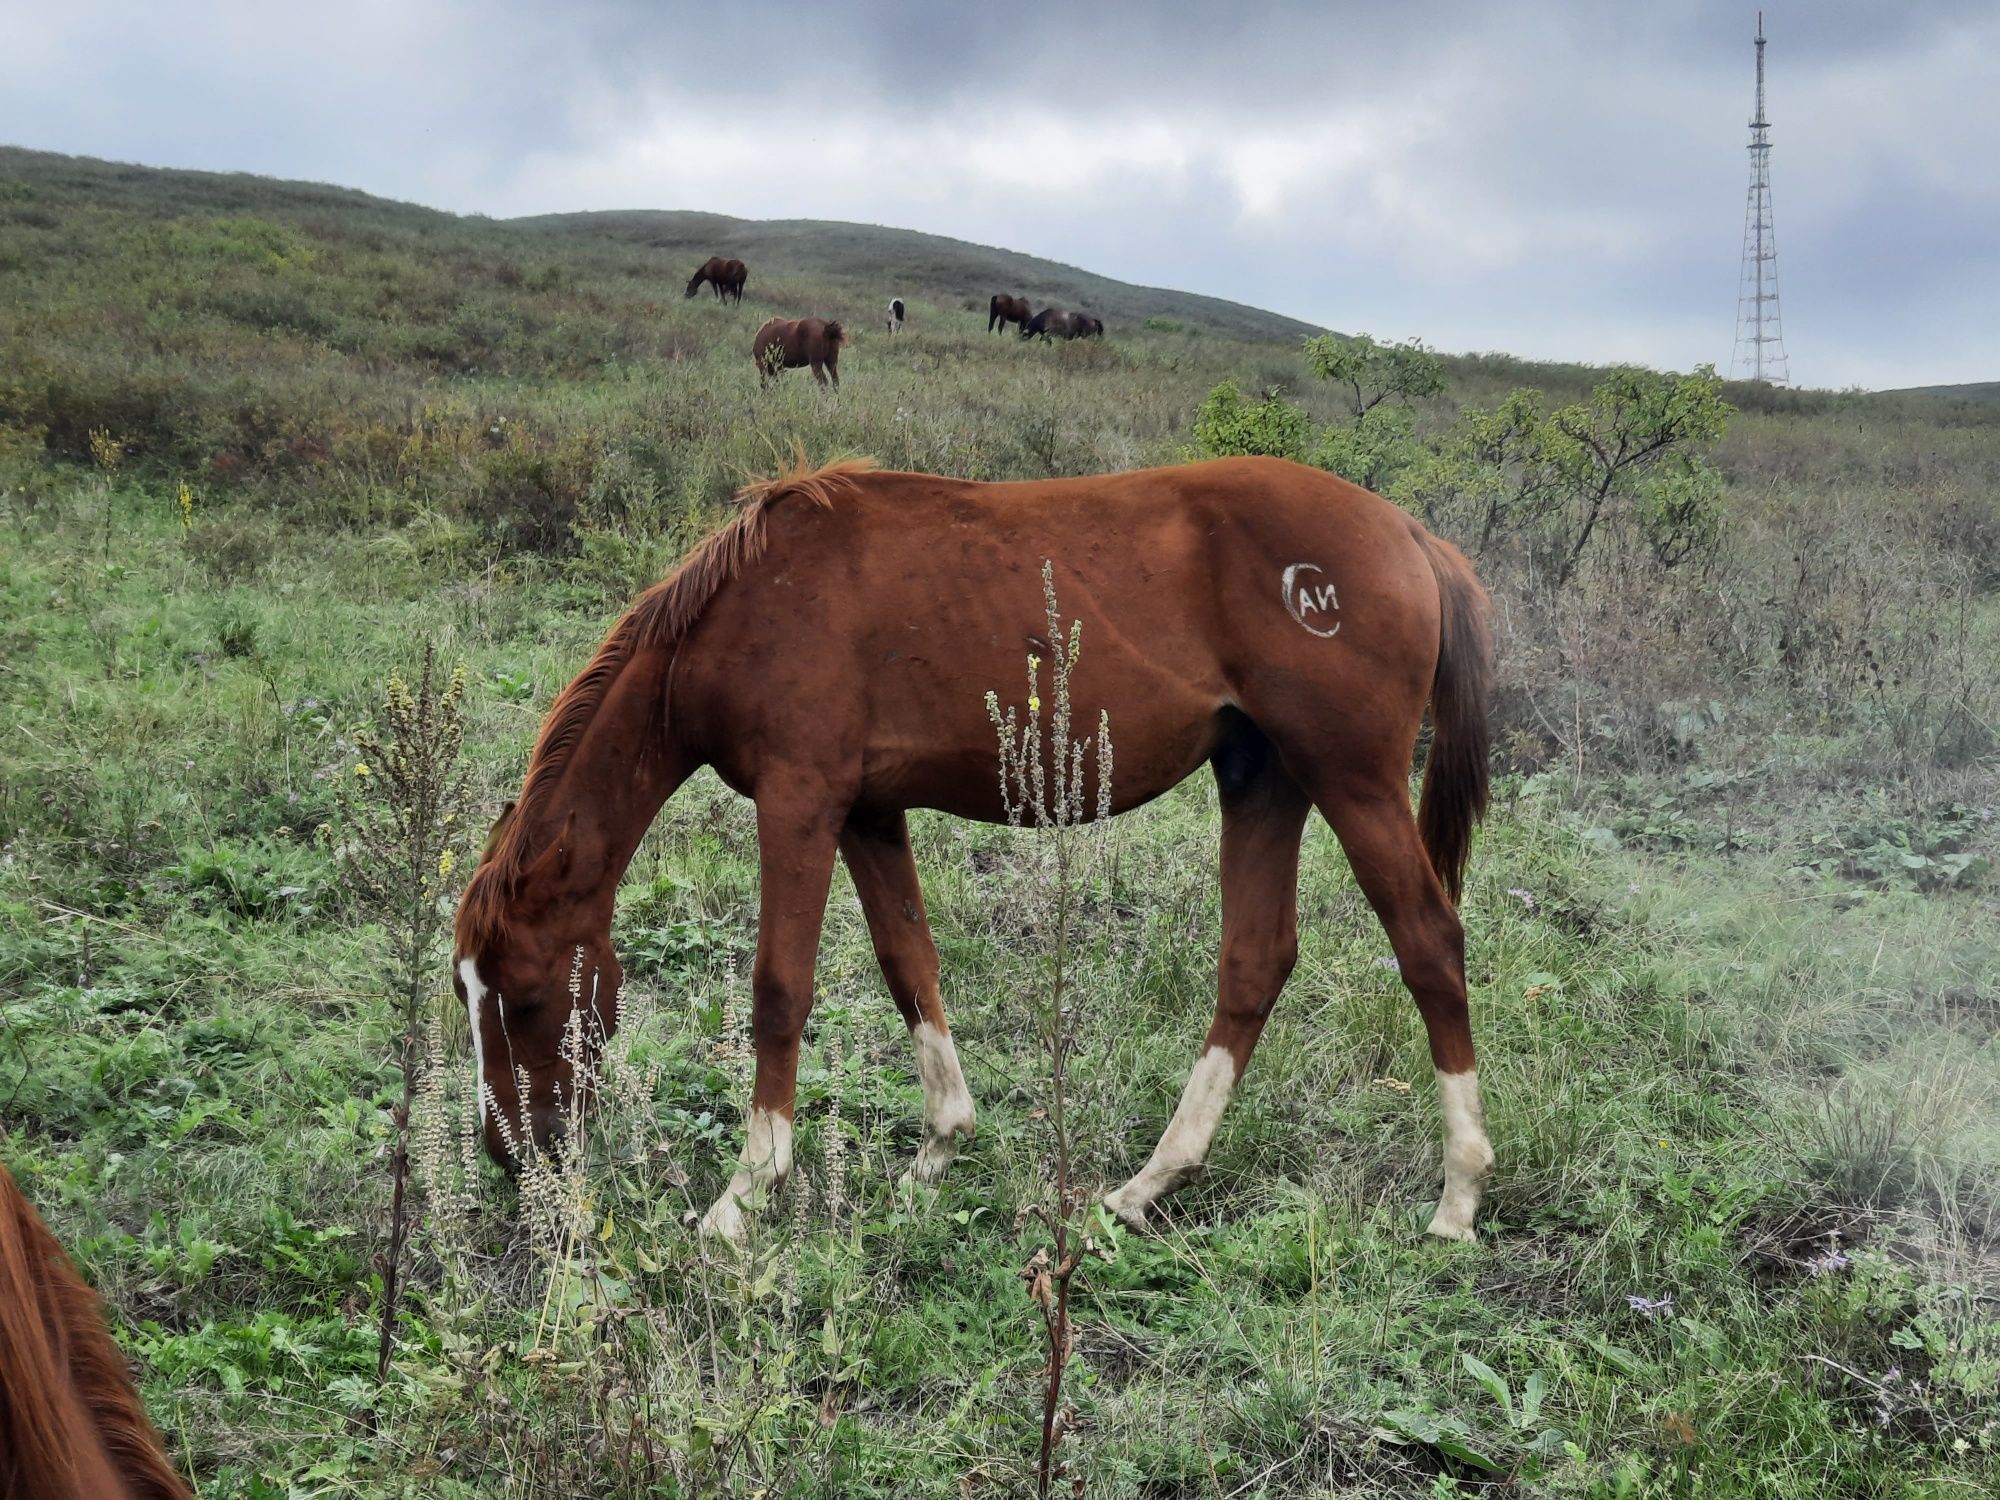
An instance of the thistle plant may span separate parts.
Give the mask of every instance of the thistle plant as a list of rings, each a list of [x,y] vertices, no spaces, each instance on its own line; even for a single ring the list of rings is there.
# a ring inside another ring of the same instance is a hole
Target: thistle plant
[[[1094,740],[1073,739],[1072,675],[1082,652],[1081,620],[1062,626],[1050,560],[1044,560],[1042,575],[1049,655],[1050,717],[1043,728],[1042,658],[1028,655],[1026,715],[1010,704],[1003,715],[996,692],[988,691],[986,705],[998,739],[1000,790],[1010,827],[1032,826],[1052,869],[1041,885],[1045,907],[1042,925],[1052,936],[1035,1002],[1037,1028],[1048,1070],[1046,1117],[1051,1137],[1044,1178],[1045,1197],[1022,1214],[1040,1222],[1052,1242],[1036,1249],[1020,1274],[1042,1318],[1046,1345],[1037,1493],[1044,1498],[1067,1468],[1056,1453],[1071,1421],[1061,1399],[1064,1373],[1074,1347],[1070,1310],[1071,1283],[1085,1255],[1097,1249],[1085,1230],[1089,1194],[1075,1182],[1068,1129],[1069,1067],[1077,1042],[1071,995],[1078,906],[1085,886],[1103,863],[1104,837],[1084,825],[1105,829],[1112,809],[1112,748],[1108,712],[1100,711]],[[1094,798],[1087,798],[1093,754],[1095,759]]]
[[[346,886],[382,920],[382,981],[400,1011],[399,1062],[403,1080],[402,1099],[392,1113],[394,1131],[389,1242],[377,1262],[382,1280],[377,1380],[386,1383],[393,1349],[403,1255],[409,1234],[407,1188],[410,1171],[411,1120],[439,974],[443,968],[469,793],[469,772],[460,759],[464,730],[465,669],[441,673],[434,644],[425,643],[414,687],[392,674],[382,709],[383,732],[357,735],[357,758],[347,788],[341,859]]]

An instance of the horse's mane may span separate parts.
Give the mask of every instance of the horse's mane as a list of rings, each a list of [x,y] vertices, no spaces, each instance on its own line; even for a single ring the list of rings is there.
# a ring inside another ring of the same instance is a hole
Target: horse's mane
[[[157,1432],[136,1395],[125,1359],[105,1328],[102,1306],[5,1169],[0,1166],[0,1498],[80,1494],[77,1456],[95,1439],[132,1495],[149,1500],[188,1500],[189,1490],[166,1460]],[[73,1391],[75,1400],[62,1400],[64,1390]]]
[[[780,500],[793,499],[824,508],[875,464],[869,458],[842,459],[814,468],[799,453],[791,465],[769,477],[752,480],[735,492],[740,512],[694,547],[671,576],[647,590],[613,625],[589,664],[557,697],[544,720],[524,780],[521,795],[495,826],[486,853],[467,888],[458,919],[459,952],[478,950],[501,929],[507,895],[535,855],[530,832],[561,777],[573,749],[595,715],[607,691],[636,652],[678,644],[720,590],[764,554],[767,514]]]

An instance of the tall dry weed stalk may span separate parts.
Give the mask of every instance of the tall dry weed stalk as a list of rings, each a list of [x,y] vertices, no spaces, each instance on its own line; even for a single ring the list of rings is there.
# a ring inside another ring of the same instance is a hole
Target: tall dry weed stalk
[[[460,757],[465,727],[465,671],[462,665],[442,674],[434,643],[424,644],[414,688],[398,675],[389,679],[382,711],[382,732],[357,735],[357,759],[346,783],[346,831],[340,849],[345,885],[381,920],[382,934],[381,976],[400,1013],[399,1061],[403,1082],[401,1101],[394,1111],[389,1243],[377,1261],[382,1280],[377,1380],[386,1383],[391,1362],[409,1220],[407,1188],[411,1165],[411,1120],[445,954],[469,800],[469,772]]]
[[[1095,741],[1071,738],[1073,710],[1071,681],[1082,648],[1080,620],[1062,627],[1051,563],[1045,559],[1042,572],[1050,671],[1051,713],[1044,731],[1040,656],[1028,655],[1026,717],[1011,705],[1002,713],[997,694],[989,690],[986,705],[998,739],[1000,788],[1010,827],[1033,827],[1049,866],[1038,924],[1049,940],[1035,1015],[1048,1068],[1046,1117],[1052,1142],[1045,1164],[1044,1199],[1023,1211],[1043,1224],[1053,1243],[1037,1248],[1020,1274],[1042,1318],[1047,1346],[1036,1493],[1045,1498],[1068,1467],[1056,1454],[1074,1416],[1062,1403],[1063,1377],[1075,1346],[1070,1311],[1071,1284],[1084,1256],[1095,1248],[1084,1228],[1089,1194],[1076,1183],[1068,1125],[1069,1065],[1077,1043],[1072,991],[1076,926],[1086,885],[1104,871],[1113,761],[1108,713],[1100,710]],[[1096,760],[1094,801],[1085,800],[1091,754]],[[1074,1493],[1082,1494],[1083,1477],[1074,1475]]]

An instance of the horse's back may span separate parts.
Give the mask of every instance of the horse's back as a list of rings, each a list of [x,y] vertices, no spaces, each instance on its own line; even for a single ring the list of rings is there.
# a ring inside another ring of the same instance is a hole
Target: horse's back
[[[1413,521],[1386,501],[1322,472],[1274,460],[1245,459],[1077,479],[991,484],[891,471],[859,474],[824,506],[778,499],[769,515],[766,554],[717,597],[691,634],[682,669],[686,695],[723,743],[797,743],[812,754],[863,762],[881,798],[987,817],[988,781],[977,778],[993,748],[983,700],[990,688],[1008,703],[1023,698],[1027,657],[1051,656],[1041,569],[1051,563],[1059,618],[1082,622],[1083,651],[1073,687],[1076,710],[1090,720],[1106,709],[1120,743],[1120,806],[1158,794],[1209,756],[1232,711],[1324,721],[1343,703],[1380,704],[1412,739],[1437,654],[1438,599]],[[717,765],[741,785],[755,784],[754,765]],[[788,719],[807,711],[811,733]]]

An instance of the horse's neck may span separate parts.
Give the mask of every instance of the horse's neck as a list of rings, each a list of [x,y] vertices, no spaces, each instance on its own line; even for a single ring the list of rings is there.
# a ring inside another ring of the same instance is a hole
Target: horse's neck
[[[544,851],[567,840],[569,865],[564,881],[578,896],[610,896],[662,805],[700,764],[682,749],[666,720],[664,705],[671,655],[664,647],[640,650],[606,689],[603,701],[579,737],[553,789],[538,814],[543,826],[534,831],[531,847]]]

